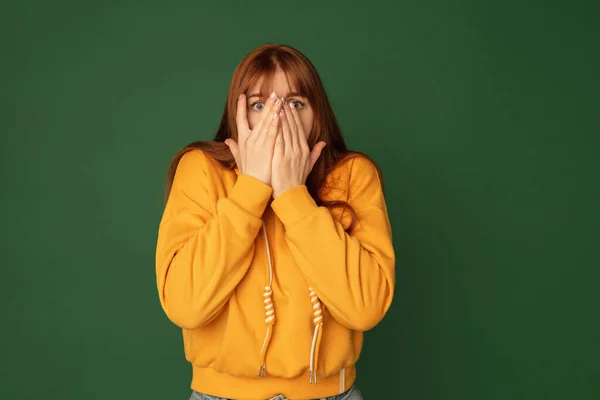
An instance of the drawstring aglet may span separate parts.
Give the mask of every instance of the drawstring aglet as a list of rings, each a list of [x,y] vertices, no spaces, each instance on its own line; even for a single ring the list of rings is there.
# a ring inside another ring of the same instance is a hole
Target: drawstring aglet
[[[314,383],[315,385],[317,382],[317,375],[316,371],[310,370],[310,374],[309,383],[312,384]]]
[[[258,376],[259,379],[262,378],[266,380],[267,378],[266,369],[264,364],[262,367],[261,365]]]

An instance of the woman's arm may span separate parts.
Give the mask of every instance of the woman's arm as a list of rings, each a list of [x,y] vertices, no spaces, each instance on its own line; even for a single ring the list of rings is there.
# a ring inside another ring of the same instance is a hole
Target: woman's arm
[[[375,166],[366,158],[358,157],[353,160],[348,201],[357,211],[358,224],[350,234],[346,233],[341,223],[337,221],[327,208],[317,206],[304,185],[297,186],[286,191],[273,201],[272,207],[285,226],[287,242],[300,269],[310,285],[335,319],[348,328],[363,331],[371,329],[382,319],[392,302],[395,280],[395,255],[392,243],[390,224],[379,178]]]
[[[200,151],[193,150],[184,155],[179,164],[159,228],[156,253],[156,273],[160,302],[169,319],[182,328],[193,329],[207,324],[220,312],[249,268],[253,255],[254,240],[262,225],[261,218],[273,191],[270,186],[250,176],[241,174],[227,197],[217,199],[212,180],[216,175],[214,171],[217,167]]]

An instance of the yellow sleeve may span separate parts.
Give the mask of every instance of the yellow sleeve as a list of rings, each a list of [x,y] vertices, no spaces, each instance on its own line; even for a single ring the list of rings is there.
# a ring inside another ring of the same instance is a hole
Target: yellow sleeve
[[[335,319],[343,325],[351,329],[363,331],[369,330],[379,323],[391,305],[395,282],[395,255],[392,242],[391,229],[381,185],[375,166],[366,157],[357,157],[353,161],[350,177],[349,202],[357,212],[358,224],[350,234],[346,233],[342,224],[335,219],[329,209],[317,206],[304,184],[285,192],[273,201],[272,208],[285,226],[287,242],[295,260],[307,281]]]
[[[156,277],[161,306],[170,320],[184,329],[193,329],[209,323],[222,309],[250,266],[254,251],[254,241],[262,225],[261,219],[272,193],[271,187],[252,177],[241,174],[227,196],[218,198],[213,181],[218,174],[214,171],[217,167],[201,150],[193,150],[183,156],[178,166],[170,194],[159,226],[156,253]]]

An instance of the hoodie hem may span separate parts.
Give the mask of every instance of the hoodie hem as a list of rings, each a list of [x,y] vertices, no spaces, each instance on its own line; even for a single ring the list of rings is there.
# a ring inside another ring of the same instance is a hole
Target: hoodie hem
[[[203,368],[193,365],[193,374],[191,386],[192,390],[213,396],[237,399],[245,399],[260,400],[267,399],[281,394],[290,399],[310,399],[334,396],[347,391],[354,383],[356,376],[356,370],[354,365],[343,368],[338,374],[324,378],[319,378],[317,384],[309,384],[309,373],[293,378],[280,378],[268,376],[267,379],[236,377],[218,372],[210,368]]]

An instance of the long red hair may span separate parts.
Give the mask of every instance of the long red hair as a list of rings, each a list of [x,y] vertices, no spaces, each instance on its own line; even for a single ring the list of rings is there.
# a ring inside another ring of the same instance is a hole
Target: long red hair
[[[190,150],[200,149],[226,169],[235,169],[235,161],[228,147],[224,142],[229,137],[237,141],[238,135],[236,122],[237,98],[242,93],[248,95],[248,91],[264,76],[261,91],[264,97],[268,97],[270,83],[278,67],[285,73],[292,88],[307,98],[314,113],[314,123],[308,142],[310,149],[320,140],[327,143],[306,180],[306,187],[317,204],[331,209],[339,207],[346,209],[351,214],[351,222],[346,231],[351,231],[356,223],[356,213],[350,204],[343,200],[329,201],[323,200],[327,175],[339,164],[359,155],[366,157],[375,165],[382,180],[381,171],[375,162],[363,153],[348,150],[317,70],[308,58],[292,46],[267,43],[253,50],[239,63],[234,72],[220,124],[213,140],[193,142],[184,147],[175,155],[170,164],[167,175],[166,196],[168,198],[178,164],[182,156]]]

